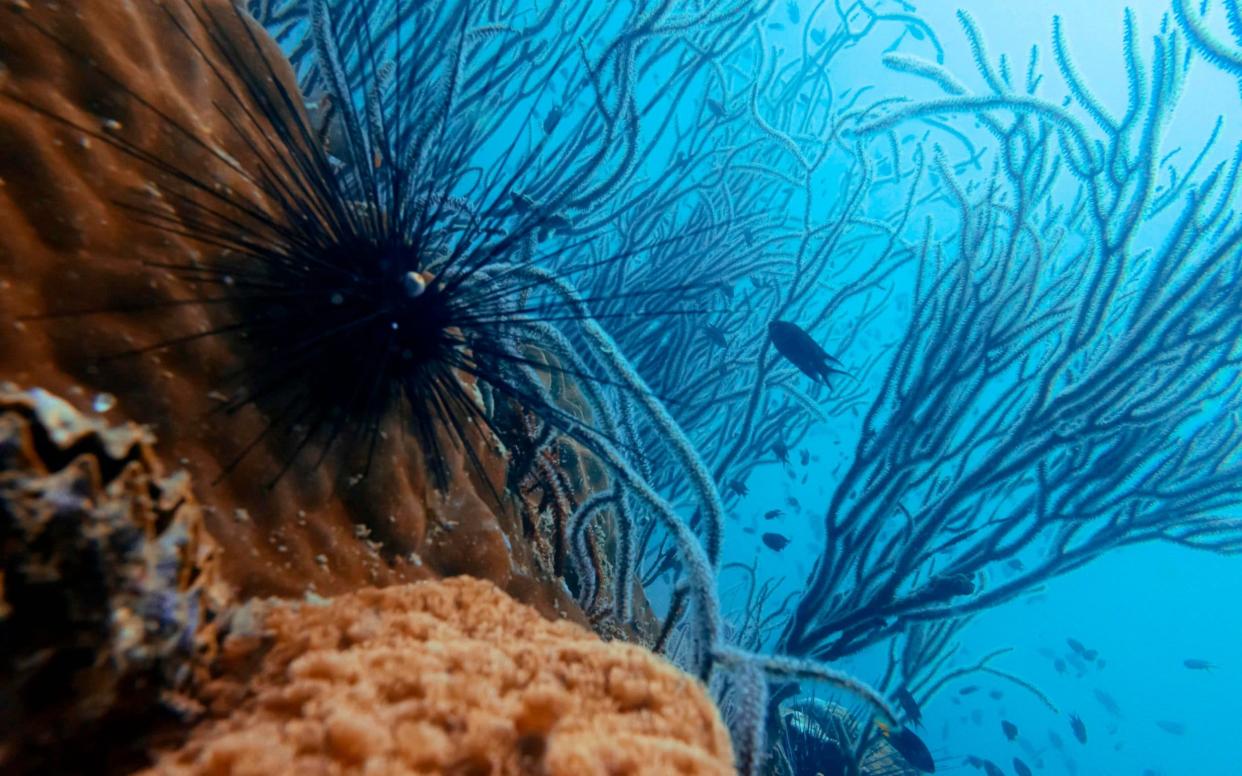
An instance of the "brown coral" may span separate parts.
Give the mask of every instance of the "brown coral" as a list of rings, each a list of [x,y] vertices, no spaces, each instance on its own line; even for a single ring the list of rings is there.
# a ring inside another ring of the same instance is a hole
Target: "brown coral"
[[[106,747],[111,759],[141,754],[140,736],[169,704],[168,690],[186,684],[213,644],[209,618],[223,603],[223,593],[215,583],[214,544],[207,535],[184,473],[165,475],[152,451],[150,434],[134,424],[113,427],[75,412],[68,404],[42,391],[20,393],[0,385],[0,769],[78,769],[74,757],[92,757],[93,771],[103,767],[94,747],[104,736],[137,744],[137,754],[120,744]]]
[[[139,222],[125,206],[158,210],[174,220],[201,207],[223,208],[210,192],[240,191],[271,219],[278,211],[241,171],[255,168],[261,126],[242,133],[229,119],[262,114],[238,76],[236,67],[251,67],[255,88],[296,92],[295,79],[274,44],[221,0],[52,3],[0,1],[0,274],[0,377],[66,394],[109,392],[117,397],[119,411],[152,427],[164,452],[192,473],[202,501],[216,507],[205,514],[209,529],[223,547],[222,571],[244,594],[300,596],[309,589],[325,595],[369,585],[461,573],[487,578],[549,614],[579,616],[560,582],[535,562],[515,507],[491,494],[504,489],[507,459],[484,431],[472,428],[483,471],[475,471],[457,446],[442,444],[452,487],[445,495],[430,484],[423,453],[402,429],[398,411],[383,419],[368,476],[355,478],[343,451],[330,449],[322,466],[313,466],[320,451],[306,450],[301,462],[270,488],[266,484],[291,456],[295,440],[264,437],[210,493],[202,492],[269,423],[274,410],[250,405],[233,414],[218,412],[222,397],[213,389],[254,356],[237,337],[200,336],[166,349],[152,347],[173,338],[186,338],[231,323],[229,305],[174,303],[213,295],[216,289],[160,267],[219,264],[222,248]],[[103,310],[100,314],[25,320],[52,311]],[[105,359],[101,356],[146,348],[132,357]],[[231,59],[220,56],[221,41],[235,45]],[[193,186],[173,173],[193,175]]]
[[[519,774],[709,774],[733,772],[730,738],[702,686],[649,652],[631,645],[604,642],[572,622],[549,622],[484,581],[458,577],[443,581],[365,590],[317,604],[276,604],[263,621],[270,640],[253,675],[238,667],[212,686],[217,708],[228,714],[199,726],[182,749],[162,755],[153,771],[166,774],[382,773]],[[227,650],[234,666],[245,666],[256,657],[244,643]]]

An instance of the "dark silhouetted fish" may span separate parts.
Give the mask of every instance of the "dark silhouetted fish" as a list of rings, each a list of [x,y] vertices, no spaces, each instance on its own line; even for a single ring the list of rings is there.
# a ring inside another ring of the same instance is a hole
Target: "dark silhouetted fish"
[[[706,325],[703,329],[703,333],[706,339],[715,346],[722,348],[727,349],[728,345],[728,341],[722,331],[717,327],[713,325]]]
[[[1216,666],[1212,663],[1203,659],[1190,658],[1183,661],[1184,665],[1187,669],[1201,671],[1212,671]]]
[[[989,697],[993,700],[1000,700],[1004,697],[1004,693],[1000,690],[990,690],[989,693]]]
[[[1061,674],[1065,673],[1067,668],[1066,663],[1063,659],[1058,658],[1054,662],[1054,667],[1057,672]]]
[[[798,24],[800,20],[800,10],[796,1],[797,0],[789,0],[786,6],[786,9],[789,20],[792,24]]]
[[[724,118],[727,114],[727,110],[722,102],[709,97],[706,101],[706,106],[713,116],[718,119]]]
[[[772,450],[777,459],[784,464],[789,464],[789,448],[783,440],[778,440],[772,445]]]
[[[764,544],[774,551],[780,552],[789,545],[791,540],[787,537],[780,534],[768,532],[763,534],[761,538]]]
[[[800,462],[802,466],[806,466],[809,462],[810,458],[810,454],[808,450],[804,449],[800,451]]]
[[[1160,729],[1172,735],[1179,736],[1185,735],[1186,727],[1183,723],[1167,720],[1159,720],[1155,723]]]
[[[1113,697],[1101,689],[1096,688],[1093,692],[1096,698],[1104,709],[1111,715],[1117,718],[1121,718],[1123,716],[1119,705]]]
[[[535,200],[529,196],[513,190],[510,194],[515,210],[520,213],[525,213],[530,212],[536,208],[537,204]]]
[[[1087,741],[1087,732],[1086,727],[1081,718],[1075,714],[1070,714],[1070,722],[1071,728],[1076,739],[1081,743],[1085,744]]]
[[[1008,720],[1001,720],[1001,727],[1006,738],[1010,741],[1014,741],[1018,735],[1018,729],[1015,724]]]
[[[1013,558],[1006,563],[1007,567],[1015,571],[1020,571],[1024,570],[1024,564],[1021,560],[1017,558]]]
[[[774,321],[769,324],[769,337],[778,352],[812,380],[829,386],[829,380],[833,374],[847,375],[849,373],[838,367],[843,366],[839,361],[824,351],[822,347],[812,339],[810,335],[795,324],[783,321]]]
[[[881,722],[876,724],[879,730],[897,752],[914,768],[925,773],[935,773],[935,763],[930,751],[923,741],[907,727],[895,729]]]
[[[779,509],[773,509],[764,513],[763,518],[766,520],[771,520],[779,517],[783,515],[783,510]]]
[[[740,496],[747,496],[749,492],[748,486],[745,483],[738,480],[731,480],[728,484],[729,489],[734,493]]]
[[[989,760],[983,760],[982,765],[984,772],[987,776],[1005,776],[1003,770],[996,764]]]
[[[796,510],[800,510],[800,504],[799,500],[795,497],[789,496],[786,500],[787,505],[792,508]]]
[[[1015,757],[1013,760],[1013,765],[1016,776],[1033,776],[1032,770],[1019,758]]]
[[[1070,648],[1081,655],[1087,650],[1082,643],[1073,638],[1067,638],[1066,641]]]
[[[969,685],[964,687],[959,690],[959,695],[965,696],[975,693],[979,688],[973,685]]]
[[[550,134],[556,129],[563,115],[561,107],[557,106],[552,108],[547,114],[543,123],[543,129],[545,133]]]
[[[968,574],[957,573],[934,577],[929,580],[923,594],[926,600],[943,602],[962,595],[968,595],[976,589],[973,581]]]
[[[910,724],[916,725],[922,725],[922,721],[921,708],[911,693],[904,687],[900,687],[894,694],[895,699],[905,713]]]

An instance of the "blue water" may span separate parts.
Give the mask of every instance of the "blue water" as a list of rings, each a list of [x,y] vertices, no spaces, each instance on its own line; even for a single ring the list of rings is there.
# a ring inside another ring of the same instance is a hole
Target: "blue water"
[[[1239,774],[1237,719],[1242,706],[1242,621],[1236,604],[1242,594],[1242,561],[1157,543],[1118,550],[976,618],[962,630],[953,664],[969,664],[998,649],[1010,650],[989,664],[1037,686],[1058,709],[1058,714],[1014,683],[986,675],[969,675],[947,685],[924,708],[924,734],[945,773],[975,773],[964,759],[970,755],[991,760],[1009,774],[1016,755],[1041,774]],[[1049,70],[1053,16],[1061,16],[1079,72],[1112,111],[1122,111],[1126,99],[1121,42],[1124,11],[1131,10],[1144,44],[1169,12],[1168,2],[994,2],[989,0],[919,1],[915,13],[937,31],[945,51],[945,66],[975,88],[979,85],[956,13],[967,10],[983,33],[993,58],[1006,52],[1021,69],[1031,46],[1038,45]],[[860,425],[857,416],[842,416],[820,426],[794,451],[794,466],[766,465],[749,477],[750,494],[736,505],[725,554],[742,563],[758,562],[761,576],[782,579],[781,592],[797,591],[824,547],[823,514],[837,476],[848,466]],[[1242,136],[1242,110],[1237,79],[1201,60],[1193,63],[1184,96],[1170,123],[1167,145],[1195,148],[1208,136],[1216,115],[1224,115],[1224,148],[1213,158],[1226,161]],[[847,79],[898,95],[911,86],[866,56],[846,57]],[[785,509],[778,528],[795,541],[779,555],[762,545],[759,534],[774,527],[760,516],[773,506]],[[877,681],[883,673],[884,649],[875,648],[842,664],[865,679]],[[1054,667],[1072,653],[1065,639],[1073,638],[1099,653],[1104,665]],[[906,321],[894,310],[875,322],[876,336],[898,335]],[[1075,742],[1067,718],[1072,712],[1081,716],[1089,733],[1086,745]],[[815,456],[809,483],[800,482],[805,470],[795,462],[801,448]],[[1143,248],[1157,245],[1161,238],[1163,223],[1142,233]],[[1188,670],[1183,659],[1203,658],[1217,665],[1212,671]],[[1018,725],[1018,741],[1007,742],[1000,727],[1003,718]],[[867,352],[857,345],[840,357],[856,364]],[[1096,691],[1114,699],[1120,713],[1106,710]],[[966,131],[982,145],[990,142],[986,134],[968,125]],[[791,494],[802,504],[799,511],[785,505]],[[970,684],[980,689],[964,697],[958,691]],[[1052,745],[1049,730],[1064,743],[1060,749]],[[1222,16],[1210,17],[1224,36]]]

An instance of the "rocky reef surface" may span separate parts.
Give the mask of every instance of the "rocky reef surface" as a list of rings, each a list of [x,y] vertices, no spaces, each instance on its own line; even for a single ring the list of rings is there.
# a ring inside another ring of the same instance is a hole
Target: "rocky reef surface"
[[[460,578],[365,590],[317,602],[267,604],[263,638],[231,637],[224,641],[223,674],[207,686],[201,697],[220,715],[199,725],[183,748],[161,755],[153,773],[186,774],[305,772],[342,773],[537,773],[559,776],[599,774],[731,774],[733,759],[728,733],[711,701],[694,680],[643,648],[619,642],[606,643],[574,622],[548,620],[509,598],[489,582]]]

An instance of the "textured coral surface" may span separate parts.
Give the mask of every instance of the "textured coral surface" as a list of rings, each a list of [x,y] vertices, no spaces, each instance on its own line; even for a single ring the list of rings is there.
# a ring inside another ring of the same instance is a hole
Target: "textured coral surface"
[[[229,163],[251,168],[266,127],[231,126],[228,119],[258,114],[235,75],[219,58],[219,40],[231,40],[254,61],[244,65],[296,93],[290,68],[260,29],[247,31],[226,0],[148,0],[64,2],[0,0],[0,236],[0,378],[43,387],[84,405],[99,391],[116,396],[118,414],[151,426],[163,453],[192,475],[209,529],[222,546],[222,572],[242,596],[324,594],[438,575],[466,574],[489,579],[548,614],[580,616],[557,579],[536,564],[516,508],[491,494],[504,490],[506,459],[487,438],[477,442],[490,485],[453,449],[446,450],[452,486],[446,495],[431,487],[421,452],[400,426],[397,410],[385,419],[366,478],[352,469],[359,451],[332,449],[319,466],[319,450],[307,449],[273,488],[268,485],[296,451],[296,439],[272,436],[256,444],[233,471],[212,485],[281,408],[250,405],[235,413],[218,412],[231,379],[255,357],[237,337],[193,336],[234,322],[239,312],[227,304],[168,304],[220,294],[218,289],[157,266],[218,262],[221,249],[138,223],[131,208],[154,208],[176,219],[189,202],[221,208],[207,190],[244,192],[260,208],[265,200]],[[102,358],[180,338],[179,344],[120,358]],[[43,313],[90,310],[100,313],[31,320]],[[217,26],[208,36],[203,19]]]
[[[214,645],[208,616],[223,605],[222,592],[214,584],[214,544],[203,530],[201,514],[183,473],[165,474],[152,450],[150,434],[134,424],[111,426],[75,412],[68,404],[42,391],[16,392],[0,384],[0,772],[77,771],[89,757],[95,771],[143,754],[144,736],[158,721],[171,721],[169,691],[187,685]]]
[[[262,623],[268,633],[261,647],[255,639],[226,643],[226,663],[234,667],[210,687],[209,701],[221,715],[198,726],[183,749],[163,755],[153,771],[167,774],[384,773],[515,774],[709,774],[733,772],[730,738],[703,687],[653,654],[632,645],[604,642],[572,622],[550,622],[486,582],[464,578],[360,591],[320,603],[277,603]]]

